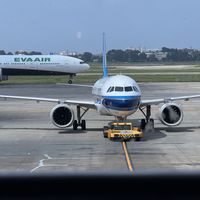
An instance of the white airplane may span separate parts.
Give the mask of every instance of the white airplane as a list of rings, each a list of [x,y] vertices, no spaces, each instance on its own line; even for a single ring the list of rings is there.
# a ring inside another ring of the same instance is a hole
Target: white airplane
[[[92,93],[94,96],[94,100],[82,101],[84,100],[76,100],[58,99],[44,98],[32,97],[16,96],[0,95],[0,98],[9,99],[27,100],[50,102],[58,103],[51,111],[50,116],[52,123],[56,126],[60,128],[64,128],[72,126],[75,131],[79,126],[84,130],[86,129],[86,121],[82,119],[85,113],[90,109],[94,109],[98,111],[101,115],[106,115],[113,116],[119,120],[125,120],[129,116],[139,110],[144,114],[144,119],[141,120],[141,127],[144,128],[148,124],[153,125],[153,119],[151,119],[151,106],[154,105],[163,104],[160,109],[160,119],[165,125],[170,126],[175,126],[179,125],[182,121],[183,117],[183,112],[179,104],[173,102],[179,100],[184,100],[186,101],[192,98],[200,98],[200,95],[182,96],[157,99],[149,100],[142,100],[141,91],[136,81],[131,78],[127,76],[122,75],[108,76],[108,72],[107,67],[106,60],[105,39],[103,39],[103,77],[97,81],[93,86],[84,86],[92,88]],[[75,104],[77,112],[77,119],[75,119],[74,109],[70,106]],[[80,110],[83,109],[83,112]],[[146,107],[146,111],[144,110]]]
[[[68,83],[72,83],[72,79],[76,74],[77,73],[83,72],[89,69],[89,65],[84,62],[83,60],[68,56],[54,55],[1,55],[0,58],[0,81],[7,80],[9,75],[65,75],[65,74],[70,76],[70,81],[69,79]]]

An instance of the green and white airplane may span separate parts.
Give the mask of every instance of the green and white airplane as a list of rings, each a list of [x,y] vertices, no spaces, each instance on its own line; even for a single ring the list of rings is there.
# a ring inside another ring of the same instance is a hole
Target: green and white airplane
[[[91,67],[87,64],[83,60],[68,56],[54,55],[1,55],[0,58],[0,81],[7,80],[8,80],[8,76],[21,75],[69,75],[69,79],[68,83],[72,83],[72,78],[78,73],[83,72],[89,69]]]

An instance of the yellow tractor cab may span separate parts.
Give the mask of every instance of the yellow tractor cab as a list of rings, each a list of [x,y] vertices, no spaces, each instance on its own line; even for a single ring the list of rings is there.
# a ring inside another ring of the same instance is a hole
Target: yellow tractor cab
[[[130,122],[113,122],[109,125],[111,126],[105,126],[103,132],[105,138],[113,139],[130,140],[132,138],[133,138],[137,141],[139,141],[143,136],[142,130],[141,129],[137,127],[133,127],[132,123]]]

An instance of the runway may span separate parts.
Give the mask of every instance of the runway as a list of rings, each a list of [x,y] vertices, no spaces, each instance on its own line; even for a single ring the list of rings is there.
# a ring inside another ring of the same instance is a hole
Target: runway
[[[63,130],[54,127],[50,120],[49,116],[51,109],[57,104],[40,102],[42,103],[11,100],[5,101],[1,99],[0,104],[1,109],[0,114],[0,173],[20,172],[33,173],[55,173],[59,172],[74,173],[83,173],[98,172],[109,173],[116,172],[123,173],[129,172],[122,147],[121,142],[114,142],[104,138],[102,132],[103,126],[107,125],[109,121],[113,120],[113,117],[101,116],[95,111],[89,109],[84,118],[87,123],[87,131],[80,130],[74,131],[70,128]],[[155,131],[146,133],[143,139],[139,142],[131,141],[126,144],[133,167],[134,174],[150,171],[158,172],[164,170],[170,171],[189,170],[200,170],[200,110],[199,105],[200,99],[195,99],[186,102],[180,100],[184,113],[184,120],[180,126],[173,128],[163,126],[157,118],[158,106],[152,106],[152,113],[155,120]],[[11,95],[18,95],[40,97],[45,97],[75,99],[85,99],[92,98],[90,88],[85,89],[71,86],[51,85],[8,85],[2,84],[0,87],[0,94]],[[172,96],[200,94],[200,83],[141,83],[140,85],[143,95],[142,99],[149,99]],[[129,118],[138,120],[144,116],[139,112]]]

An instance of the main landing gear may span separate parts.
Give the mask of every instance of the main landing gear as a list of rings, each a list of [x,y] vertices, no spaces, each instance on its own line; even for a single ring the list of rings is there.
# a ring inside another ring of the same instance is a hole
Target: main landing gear
[[[148,106],[140,108],[139,108],[141,112],[142,112],[145,117],[145,119],[141,119],[141,123],[140,127],[143,131],[145,129],[147,125],[151,128],[153,129],[154,127],[154,119],[150,118],[151,116],[151,107],[149,104]],[[146,113],[143,111],[146,107]]]
[[[73,130],[77,130],[78,127],[81,127],[82,130],[86,130],[86,122],[85,120],[81,120],[84,115],[89,109],[90,108],[82,108],[82,107],[78,105],[77,108],[77,120],[74,120],[73,125]],[[81,113],[81,108],[83,111],[82,115]]]
[[[68,82],[68,84],[72,84],[74,82],[72,80],[75,75],[76,77],[76,74],[70,74],[69,77],[70,78]]]

